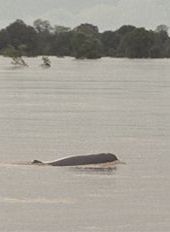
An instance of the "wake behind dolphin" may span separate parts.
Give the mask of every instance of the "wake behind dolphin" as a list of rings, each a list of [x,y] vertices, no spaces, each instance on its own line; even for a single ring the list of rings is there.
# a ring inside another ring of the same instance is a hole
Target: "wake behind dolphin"
[[[121,163],[118,159],[117,156],[111,153],[102,153],[98,154],[94,154],[83,156],[85,155],[67,157],[65,158],[53,161],[45,161],[33,160],[31,164],[43,165],[60,166],[58,167],[65,166],[79,166],[100,165],[104,165],[104,167],[109,167],[114,164]]]

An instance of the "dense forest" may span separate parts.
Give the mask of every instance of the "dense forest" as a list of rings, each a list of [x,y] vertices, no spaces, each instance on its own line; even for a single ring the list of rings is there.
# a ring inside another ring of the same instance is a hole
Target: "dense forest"
[[[73,29],[62,26],[54,26],[53,28],[47,20],[37,19],[32,26],[26,24],[21,20],[17,20],[5,28],[0,31],[0,54],[2,55],[19,57],[24,56],[51,55],[61,57],[66,56],[70,56],[78,58],[87,58],[91,59],[103,57],[117,57],[140,58],[159,58],[170,57],[170,38],[168,35],[168,27],[165,25],[159,25],[155,31],[151,30],[147,30],[144,28],[139,28],[129,25],[125,25],[114,31],[105,31],[101,33],[99,32],[98,27],[90,24],[82,24]]]

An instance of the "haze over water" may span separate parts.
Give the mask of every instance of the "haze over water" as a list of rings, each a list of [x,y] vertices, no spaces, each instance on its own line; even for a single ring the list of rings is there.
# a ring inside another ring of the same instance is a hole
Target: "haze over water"
[[[16,68],[11,65],[9,59],[0,57],[0,64],[0,200],[0,231],[7,232],[51,232],[55,231],[64,232],[164,232],[170,232],[170,199],[169,195],[170,189],[170,170],[169,166],[170,160],[169,152],[170,148],[170,60],[166,59],[158,60],[142,60],[114,59],[105,58],[98,60],[76,60],[72,58],[59,59],[54,57],[50,58],[52,62],[52,67],[48,69],[40,68],[41,58],[26,58],[29,68]],[[115,170],[89,170],[83,169],[13,165],[13,163],[28,161],[35,159],[44,160],[52,160],[71,155],[82,154],[100,153],[101,152],[110,152],[116,154],[120,160],[125,161],[127,165],[119,165]]]

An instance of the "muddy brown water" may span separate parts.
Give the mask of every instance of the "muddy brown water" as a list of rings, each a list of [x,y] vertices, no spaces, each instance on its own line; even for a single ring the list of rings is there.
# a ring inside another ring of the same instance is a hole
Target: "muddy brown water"
[[[25,58],[30,67],[21,68],[12,66],[9,59],[0,57],[0,231],[5,232],[108,232],[170,232],[170,226],[170,170],[169,166],[170,160],[170,60],[166,59],[160,60],[136,60],[103,58],[99,60],[77,60],[70,58],[59,59],[54,57],[50,58],[52,62],[52,68],[41,68],[41,58]],[[127,165],[120,165],[113,169],[83,169],[52,167],[42,167],[26,165],[13,165],[17,162],[27,162],[34,159],[43,160],[53,160],[72,155],[101,153],[102,152],[110,152],[116,154],[120,160],[125,161]]]

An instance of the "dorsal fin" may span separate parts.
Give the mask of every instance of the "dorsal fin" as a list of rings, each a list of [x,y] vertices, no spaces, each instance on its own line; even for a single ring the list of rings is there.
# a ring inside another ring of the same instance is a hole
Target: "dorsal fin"
[[[35,164],[42,164],[42,162],[38,160],[34,160],[30,163]]]

